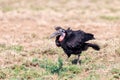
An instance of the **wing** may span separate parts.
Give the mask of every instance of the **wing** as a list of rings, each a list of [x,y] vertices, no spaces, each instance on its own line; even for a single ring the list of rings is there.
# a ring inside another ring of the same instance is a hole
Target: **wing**
[[[67,46],[68,47],[72,49],[73,48],[80,48],[80,47],[84,42],[84,34],[85,36],[84,32],[80,31],[73,31],[72,33],[68,38],[66,42]]]
[[[87,41],[94,39],[94,35],[89,33],[86,33],[80,30],[76,31],[73,31],[71,35],[70,33],[68,40],[67,41],[67,46],[70,48],[79,48]]]

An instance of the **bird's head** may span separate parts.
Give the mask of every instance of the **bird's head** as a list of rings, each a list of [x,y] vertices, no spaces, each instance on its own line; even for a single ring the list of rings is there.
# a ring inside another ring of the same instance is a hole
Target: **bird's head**
[[[50,38],[59,37],[59,40],[60,42],[65,38],[66,34],[66,30],[58,26],[56,27],[55,28],[56,32],[53,33],[50,37]]]

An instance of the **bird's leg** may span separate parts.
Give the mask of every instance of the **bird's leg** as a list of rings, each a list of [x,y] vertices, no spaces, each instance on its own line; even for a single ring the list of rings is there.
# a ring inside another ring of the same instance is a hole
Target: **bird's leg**
[[[77,65],[79,65],[80,54],[79,53],[77,61]]]
[[[66,61],[68,61],[68,60],[71,55],[72,54],[67,54],[67,58]]]
[[[72,55],[70,54],[71,55],[67,54],[67,59],[66,57],[65,63],[68,63],[69,59],[69,57]]]

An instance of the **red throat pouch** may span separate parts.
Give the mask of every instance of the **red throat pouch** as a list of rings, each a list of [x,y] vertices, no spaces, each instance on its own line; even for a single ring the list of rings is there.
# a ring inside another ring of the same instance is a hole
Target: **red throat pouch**
[[[64,34],[60,36],[59,39],[60,42],[63,41],[64,37],[65,37],[65,33],[62,33]]]

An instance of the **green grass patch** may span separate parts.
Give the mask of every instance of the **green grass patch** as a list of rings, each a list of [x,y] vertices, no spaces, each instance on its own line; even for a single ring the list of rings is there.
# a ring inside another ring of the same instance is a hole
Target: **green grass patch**
[[[120,17],[118,16],[107,16],[103,15],[101,16],[100,17],[100,18],[108,21],[115,21],[120,20]]]
[[[112,75],[113,74],[120,74],[120,69],[114,68],[111,70]]]
[[[32,60],[32,64],[38,64],[40,68],[44,69],[46,73],[46,74],[43,75],[51,75],[49,74],[53,75],[57,75],[60,77],[57,77],[61,80],[62,79],[71,79],[75,77],[75,76],[83,71],[83,67],[76,65],[71,65],[73,64],[69,65],[63,65],[63,61],[61,57],[59,57],[57,62],[54,62],[48,59],[38,60],[40,59],[35,58]]]
[[[59,79],[66,79],[66,80],[74,78],[77,74],[79,74],[83,71],[83,67],[76,65],[71,65],[73,64],[69,65],[63,65],[63,61],[62,58],[59,57],[57,62],[54,62],[50,60],[46,59],[45,59],[41,61],[37,60],[39,59],[34,59],[33,62],[36,63],[34,62],[39,62],[39,66],[44,69],[47,70],[45,71],[51,74],[57,74],[59,77]]]
[[[112,75],[113,73],[113,78],[111,79],[115,80],[113,79],[117,80],[115,79],[119,80],[120,78],[120,69],[116,68],[113,68],[111,71]]]
[[[42,71],[38,71],[38,70],[33,68],[27,67],[24,65],[14,65],[11,67],[2,68],[0,71],[0,79],[3,80],[3,79],[6,80],[6,79],[9,80],[24,80],[33,79],[40,78],[42,75]]]
[[[0,44],[0,52],[4,51],[5,49],[6,51],[6,45],[4,44]]]
[[[19,52],[23,51],[24,47],[23,49],[23,46],[17,45],[11,45],[13,46],[9,46],[8,49],[11,50],[16,51],[14,52]]]
[[[81,63],[83,64],[87,64],[93,60],[89,57],[84,57],[86,58],[82,59]]]
[[[99,64],[92,63],[90,66],[91,70],[97,70],[102,69],[106,69],[106,66],[102,64],[103,65]]]
[[[60,58],[58,58],[58,62],[57,63],[53,63],[52,61],[46,59],[46,60],[40,62],[39,66],[42,68],[43,68],[47,71],[53,74],[57,74],[60,75],[62,71],[63,72],[67,70],[63,67],[63,60]]]
[[[42,6],[38,6],[32,5],[31,4],[30,9],[34,11],[39,11],[47,9],[46,8]]]
[[[0,70],[0,79],[5,79],[6,77],[6,75],[4,71]]]
[[[92,73],[88,73],[90,74],[85,78],[82,80],[100,80],[100,76],[94,72],[90,72]]]
[[[82,72],[83,70],[83,68],[77,65],[69,65],[67,68],[68,70],[74,74],[78,74]]]
[[[18,52],[18,53],[24,50],[24,47],[20,45],[11,45],[7,46],[6,44],[0,44],[0,52],[2,52],[8,50]]]
[[[8,12],[13,10],[15,9],[11,6],[4,6],[0,9],[4,12]]]

